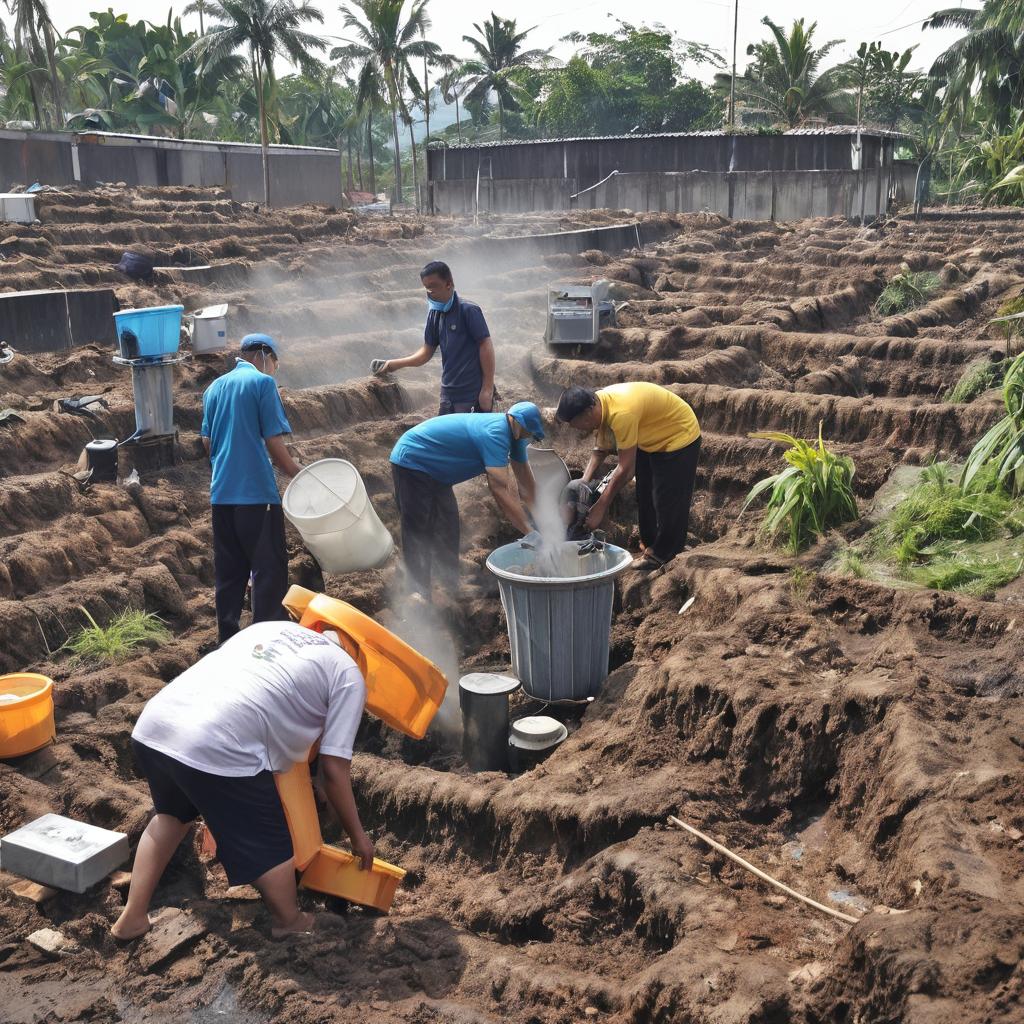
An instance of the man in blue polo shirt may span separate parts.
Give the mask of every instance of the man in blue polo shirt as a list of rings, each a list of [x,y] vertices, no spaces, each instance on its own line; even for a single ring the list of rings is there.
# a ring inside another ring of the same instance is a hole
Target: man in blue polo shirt
[[[220,643],[237,633],[246,586],[252,578],[252,622],[286,619],[281,603],[287,589],[287,556],[283,513],[273,467],[292,478],[301,468],[287,451],[283,436],[291,432],[274,378],[279,365],[277,344],[266,334],[251,334],[243,338],[234,369],[214,381],[203,395],[202,438],[213,469],[210,492],[213,525],[216,610]]]
[[[397,504],[400,511],[403,555],[413,589],[430,599],[432,568],[435,561],[445,584],[453,590],[457,587],[460,527],[458,507],[452,486],[485,473],[490,490],[502,514],[524,535],[532,531],[522,504],[532,511],[535,498],[535,481],[527,460],[527,445],[530,439],[543,439],[544,431],[539,410],[534,403],[519,402],[506,413],[456,414],[426,420],[402,434],[390,455]],[[512,476],[517,486],[518,497],[513,493]]]
[[[387,360],[373,359],[370,371],[379,376],[404,368],[420,366],[429,361],[440,347],[442,363],[441,391],[438,415],[492,411],[494,398],[495,352],[487,324],[479,305],[460,298],[456,292],[452,274],[448,264],[433,260],[420,271],[420,279],[427,293],[428,313],[424,334],[424,344],[418,351],[407,357]]]

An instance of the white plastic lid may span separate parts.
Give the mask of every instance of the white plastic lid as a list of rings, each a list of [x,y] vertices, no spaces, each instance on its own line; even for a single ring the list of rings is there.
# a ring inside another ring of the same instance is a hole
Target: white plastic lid
[[[568,735],[567,728],[551,716],[530,716],[519,719],[512,724],[511,730],[510,743],[523,749],[542,750],[562,742]]]
[[[521,683],[516,677],[494,673],[471,673],[460,677],[459,688],[475,694],[488,695],[511,694],[520,687]]]
[[[222,318],[226,316],[228,311],[228,304],[225,303],[201,309],[195,312],[194,316],[198,319],[205,319]]]
[[[104,450],[108,450],[116,447],[118,443],[116,439],[95,439],[87,443],[86,448],[95,451]]]

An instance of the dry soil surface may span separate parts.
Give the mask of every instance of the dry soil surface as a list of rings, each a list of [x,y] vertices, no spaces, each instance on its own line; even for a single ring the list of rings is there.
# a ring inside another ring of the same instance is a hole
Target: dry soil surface
[[[186,843],[157,891],[162,918],[148,939],[124,948],[108,937],[125,891],[112,882],[36,904],[15,895],[0,875],[0,1015],[4,1021],[472,1022],[673,1021],[707,1024],[1008,1022],[1024,1018],[1023,604],[1015,585],[988,601],[889,586],[823,572],[836,538],[795,560],[764,546],[740,506],[750,485],[780,465],[779,452],[747,431],[823,432],[857,460],[856,492],[865,505],[895,466],[963,455],[1000,412],[995,391],[964,407],[939,399],[969,363],[1001,352],[985,321],[1024,279],[1023,219],[986,213],[862,229],[827,220],[780,226],[703,216],[647,218],[648,248],[623,255],[548,256],[487,241],[515,226],[376,220],[309,208],[265,215],[215,193],[168,191],[53,193],[40,198],[41,225],[15,230],[2,243],[2,289],[114,284],[123,305],[231,303],[231,335],[262,328],[283,338],[282,391],[300,461],[340,455],[360,467],[378,513],[397,535],[387,456],[398,435],[432,408],[436,366],[381,382],[365,376],[370,358],[414,350],[425,314],[416,269],[432,256],[452,262],[461,294],[482,303],[499,351],[498,386],[506,402],[530,396],[549,407],[567,382],[659,381],[686,397],[705,429],[690,549],[658,575],[622,577],[612,631],[612,672],[598,700],[565,718],[571,736],[544,765],[519,777],[469,773],[443,731],[415,744],[366,719],[353,763],[360,808],[382,855],[410,871],[388,918],[303,893],[322,918],[316,935],[276,944],[254,891],[228,890],[222,870]],[[53,810],[139,837],[151,805],[131,762],[129,734],[143,703],[214,640],[208,474],[198,436],[202,390],[227,364],[223,357],[196,358],[176,372],[177,465],[165,470],[139,465],[141,484],[78,486],[70,474],[90,433],[124,437],[134,429],[129,382],[105,350],[89,346],[58,356],[18,357],[0,370],[0,405],[20,410],[26,422],[0,424],[0,671],[35,669],[55,679],[57,743],[0,768],[0,832]],[[292,580],[346,599],[417,640],[449,673],[508,665],[507,632],[485,554],[512,538],[479,481],[458,489],[463,516],[463,585],[418,623],[404,622],[395,569],[326,579],[290,532]],[[542,342],[546,282],[611,277],[624,308],[593,352],[549,354]],[[174,639],[116,666],[74,665],[60,646],[88,610],[101,621],[130,604],[160,613]],[[695,824],[789,884],[860,919],[853,927],[797,905],[665,823],[669,813]],[[870,310],[885,281],[904,263],[943,274],[942,294],[912,315],[880,320]],[[127,246],[150,246],[164,266],[153,285],[128,284],[110,268]],[[100,424],[52,411],[55,398],[104,392]],[[614,507],[613,538],[635,545],[632,492]],[[64,953],[45,955],[24,940],[43,927],[69,939]],[[553,427],[553,443],[578,470],[585,446]],[[538,216],[522,228],[560,226]]]

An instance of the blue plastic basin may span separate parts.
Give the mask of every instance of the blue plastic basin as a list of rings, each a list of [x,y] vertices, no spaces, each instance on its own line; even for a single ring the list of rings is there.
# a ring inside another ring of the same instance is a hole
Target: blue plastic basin
[[[131,359],[163,356],[176,353],[179,349],[182,316],[184,307],[180,305],[124,310],[114,314],[115,326],[121,358]]]

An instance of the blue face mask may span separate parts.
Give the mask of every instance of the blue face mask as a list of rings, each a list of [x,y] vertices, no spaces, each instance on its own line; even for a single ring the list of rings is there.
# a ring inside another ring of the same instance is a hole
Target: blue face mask
[[[453,305],[455,297],[454,291],[451,297],[446,303],[427,297],[428,308],[432,311],[443,312],[449,312]]]

